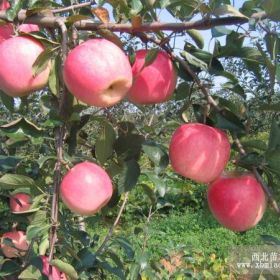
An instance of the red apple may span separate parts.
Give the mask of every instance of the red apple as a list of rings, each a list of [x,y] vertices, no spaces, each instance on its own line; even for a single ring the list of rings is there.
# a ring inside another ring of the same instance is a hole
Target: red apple
[[[0,44],[0,57],[1,65],[5,65],[5,67],[0,67],[0,89],[8,95],[14,97],[19,97],[27,95],[32,92],[43,88],[47,83],[50,69],[48,67],[36,76],[34,77],[32,73],[32,66],[35,61],[40,54],[44,51],[43,45],[39,42],[29,37],[20,36],[6,40]]]
[[[169,153],[171,164],[176,173],[200,183],[208,183],[216,179],[222,172],[230,157],[230,144],[227,135],[219,129],[198,123],[189,123],[180,126],[174,133],[171,140],[169,148]]]
[[[8,258],[13,258],[25,255],[28,248],[28,242],[27,242],[25,233],[22,231],[11,231],[13,232],[8,232],[3,234],[1,238],[1,245],[2,253]],[[11,239],[14,245],[14,247],[12,247],[6,244],[4,244],[4,239],[7,239],[5,238]]]
[[[7,1],[9,0],[4,0],[0,1],[0,10],[7,10],[10,6],[9,2]]]
[[[31,199],[30,195],[23,193],[18,193],[10,197],[10,208],[11,212],[19,213],[22,212],[27,211],[30,209],[32,202],[31,204],[32,199]]]
[[[124,98],[132,84],[132,71],[128,59],[122,50],[113,43],[105,39],[91,39],[74,48],[68,55],[65,62],[63,75],[65,83],[69,91],[79,100],[89,105],[100,107],[106,107],[114,105]]]
[[[78,164],[73,167],[64,177],[61,184],[60,189],[60,194],[63,201],[68,208],[75,213],[82,215],[93,215],[109,202],[113,192],[112,182],[105,170],[96,164],[87,161]]]
[[[65,274],[60,272],[55,266],[52,266],[52,280],[67,280],[66,276]],[[41,257],[43,264],[43,268],[42,272],[46,277],[50,276],[50,266],[48,261],[48,257],[46,256],[41,256]]]
[[[209,186],[208,193],[208,202],[210,210],[216,219],[225,227],[234,231],[245,231],[255,226],[261,219],[264,213],[266,206],[266,198],[263,190],[260,184],[252,174],[246,174],[237,177],[235,176],[222,176],[215,181]]]
[[[14,29],[13,24],[9,23],[2,25],[0,25],[0,43],[6,40],[7,39],[11,38],[14,33]],[[0,10],[7,10],[10,6],[9,2],[7,0],[3,0],[2,3],[0,0]]]
[[[170,58],[167,53],[163,51],[159,51],[156,58],[153,63],[143,68],[148,50],[140,50],[136,52],[135,62],[132,67],[133,77],[134,79],[133,84],[127,96],[130,101],[136,104],[152,104],[161,103],[167,101],[175,90],[177,79],[177,74],[175,70],[172,62]]]

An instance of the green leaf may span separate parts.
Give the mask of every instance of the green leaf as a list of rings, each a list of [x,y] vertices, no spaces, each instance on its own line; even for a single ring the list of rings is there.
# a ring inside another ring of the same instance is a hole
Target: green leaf
[[[191,85],[190,87],[189,83],[183,82],[184,83],[180,83],[176,89],[175,94],[175,100],[182,100],[188,98],[189,100],[191,93]]]
[[[269,18],[273,19],[271,20],[279,21],[280,19],[280,8],[279,1],[277,0],[266,0],[262,1],[262,6],[267,14]]]
[[[192,65],[197,67],[201,69],[201,70],[205,70],[205,72],[208,68],[208,65],[203,61],[199,59],[191,54],[185,51],[184,51],[180,53],[183,58],[187,60],[186,61]]]
[[[245,133],[245,127],[238,117],[235,114],[230,111],[226,109],[223,109],[222,111],[216,112],[213,111],[210,115],[210,117],[213,122],[215,127],[217,127],[221,129],[226,129],[233,132],[240,133]]]
[[[18,277],[18,279],[35,280],[43,280],[42,274],[41,274],[40,270],[36,267],[32,265],[29,265]]]
[[[158,144],[152,141],[146,141],[142,144],[142,148],[144,152],[149,158],[152,162],[161,169],[163,169],[167,167],[169,163],[169,159],[168,155],[161,145]]]
[[[115,243],[121,246],[124,251],[126,256],[131,260],[134,258],[135,253],[133,249],[132,245],[128,239],[122,236],[120,236],[116,237],[113,241],[113,243]]]
[[[278,62],[276,62],[276,78],[278,81],[279,83],[280,81],[280,63]]]
[[[143,6],[140,0],[132,0],[131,3],[131,12],[130,10],[131,15],[135,15],[139,13],[142,10]]]
[[[3,172],[14,171],[19,162],[22,160],[21,158],[12,156],[4,156],[0,155],[0,171]]]
[[[0,179],[0,188],[3,189],[9,189],[27,187],[34,187],[35,185],[35,183],[33,179],[29,177],[23,175],[13,174],[4,174]]]
[[[269,170],[278,176],[280,176],[280,149],[276,149],[278,150],[268,150],[265,154],[265,159],[268,165]]]
[[[245,150],[250,149],[255,149],[259,150],[264,151],[267,149],[267,146],[265,142],[261,140],[255,139],[251,140],[249,140],[241,141],[242,144],[245,149]]]
[[[271,125],[269,139],[268,146],[268,150],[274,150],[280,148],[280,125],[277,119],[275,118],[274,118]]]
[[[10,112],[14,112],[14,104],[15,106],[14,98],[10,96],[9,96],[2,91],[0,89],[0,97],[2,102],[5,106]]]
[[[35,76],[36,76],[42,72],[50,65],[50,61],[54,55],[53,52],[53,50],[49,49],[45,49],[37,58],[33,64],[32,67],[32,75]]]
[[[48,82],[49,88],[52,93],[57,96],[59,95],[60,88],[60,84],[59,75],[61,64],[61,59],[59,55],[57,55],[53,61],[51,68],[49,77]]]
[[[47,234],[46,236],[44,236],[39,244],[39,255],[41,255],[41,256],[46,254],[46,253],[49,248],[49,239]]]
[[[248,18],[233,7],[234,6],[228,5],[222,5],[214,9],[213,13],[215,16],[219,16],[229,14],[237,17],[241,17]]]
[[[31,241],[32,239],[41,237],[46,235],[47,234],[50,227],[50,225],[38,226],[34,225],[30,225],[27,227],[26,236],[27,234],[27,239]]]
[[[238,165],[243,167],[249,170],[253,168],[254,167],[258,167],[264,163],[264,159],[262,155],[259,155],[259,154],[255,152],[250,152],[252,153],[248,153],[240,158],[238,161]]]
[[[121,172],[120,177],[118,184],[118,190],[120,194],[124,192],[127,192],[131,190],[137,183],[138,179],[140,175],[140,169],[139,165],[135,159],[131,159],[131,160],[124,162],[122,174]]]
[[[6,13],[7,17],[7,19],[10,21],[14,21],[14,20],[17,16],[19,12],[23,7],[25,1],[16,1],[7,11]]]
[[[105,270],[106,270],[112,274],[113,274],[118,277],[118,278],[122,280],[126,280],[125,274],[124,273],[122,269],[118,267],[114,267],[109,264],[110,263],[103,261],[105,262],[99,262],[98,265],[99,266]]]
[[[212,37],[217,38],[215,37],[219,37],[230,34],[232,31],[223,26],[218,26],[211,28],[211,31]]]
[[[21,270],[21,266],[17,263],[8,259],[7,258],[1,266],[0,275],[0,277],[2,277],[14,274],[20,271]]]
[[[155,60],[158,54],[159,50],[158,48],[152,48],[151,50],[150,48],[145,57],[145,62],[143,68],[148,66],[152,64]]]
[[[139,158],[142,147],[142,142],[143,144],[144,139],[143,135],[133,134],[128,133],[130,134],[121,134],[117,139],[114,144],[114,148],[118,156],[125,160],[128,160],[133,158],[135,159]]]
[[[156,204],[156,196],[154,190],[146,184],[140,184],[140,185],[142,188],[144,192],[148,197],[150,200],[153,206],[154,205]]]
[[[94,267],[94,265],[96,261],[96,255],[91,252],[88,248],[83,248],[83,249],[79,251],[77,255],[79,259],[79,260],[75,266],[78,269],[76,270],[88,269]]]
[[[28,136],[32,139],[33,138],[37,138],[43,136],[43,130],[28,120],[24,118],[20,118],[7,124],[0,126],[0,131],[5,135],[12,138],[17,138],[21,137],[26,138],[26,136]]]
[[[188,35],[192,38],[196,45],[201,49],[203,49],[204,45],[204,39],[200,32],[194,29],[190,29],[186,31]]]
[[[113,127],[110,123],[106,122],[104,122],[101,130],[100,135],[96,142],[95,146],[96,150],[95,151],[97,160],[103,165],[107,160],[113,153],[113,146],[116,139],[116,135],[115,131]]]
[[[165,194],[167,189],[166,183],[164,179],[165,178],[160,177],[156,174],[153,172],[148,172],[150,171],[143,173],[148,176],[149,180],[154,184],[155,188],[157,191],[160,197],[164,197]]]
[[[50,265],[52,265],[56,267],[62,272],[63,272],[72,279],[76,280],[77,278],[78,280],[78,275],[76,271],[73,266],[58,259],[55,259],[50,262]]]
[[[227,89],[235,93],[236,93],[241,96],[241,97],[246,98],[246,96],[244,90],[239,84],[235,83],[233,83],[229,81],[230,82],[227,82],[221,85],[225,89]]]

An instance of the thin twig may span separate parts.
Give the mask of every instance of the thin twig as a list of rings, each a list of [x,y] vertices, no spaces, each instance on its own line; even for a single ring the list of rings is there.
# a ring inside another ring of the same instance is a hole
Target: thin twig
[[[73,5],[67,7],[59,8],[51,10],[54,13],[60,13],[70,11],[81,8],[92,5],[92,4],[96,4],[96,2],[94,1],[88,1],[90,2],[81,3]]]
[[[128,200],[128,196],[129,194],[127,191],[124,196],[124,199],[117,216],[113,224],[109,230],[109,231],[105,237],[101,245],[96,252],[96,255],[100,255],[103,254],[106,249],[106,246],[108,242],[113,234],[115,228],[119,222],[121,216],[125,208],[125,206]]]

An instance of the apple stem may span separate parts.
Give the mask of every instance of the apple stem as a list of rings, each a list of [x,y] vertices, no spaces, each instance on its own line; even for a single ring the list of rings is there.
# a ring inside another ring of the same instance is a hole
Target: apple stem
[[[96,253],[96,255],[100,255],[104,253],[105,252],[107,248],[107,244],[113,234],[115,228],[119,222],[119,221],[124,210],[127,202],[128,200],[129,193],[127,191],[124,195],[124,199],[122,204],[120,208],[117,216],[113,224],[109,230],[103,241],[101,245],[97,250]]]
[[[55,130],[55,137],[56,141],[55,143],[56,149],[57,159],[54,170],[54,187],[52,196],[51,209],[51,223],[52,223],[49,237],[50,243],[49,262],[51,262],[53,258],[55,244],[57,240],[58,215],[59,191],[61,180],[61,172],[63,161],[63,148],[65,132],[65,124],[63,124]],[[56,24],[59,28],[61,33],[62,41],[61,45],[62,61],[60,74],[61,88],[61,94],[59,100],[59,114],[63,120],[66,116],[65,110],[67,95],[68,94],[62,78],[62,72],[63,66],[67,53],[68,48],[67,47],[68,38],[67,35],[67,28],[64,22],[57,18]],[[52,271],[52,266],[50,266],[50,276],[52,279]]]

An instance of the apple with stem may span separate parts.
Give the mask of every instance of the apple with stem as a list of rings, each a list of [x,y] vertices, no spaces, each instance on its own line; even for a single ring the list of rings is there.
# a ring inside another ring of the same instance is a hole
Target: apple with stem
[[[76,47],[69,53],[65,61],[63,73],[64,81],[69,91],[79,100],[91,106],[102,107],[108,107],[112,106],[120,101],[124,98],[132,84],[132,71],[128,59],[122,50],[115,44],[105,39],[91,39]]]
[[[261,219],[266,209],[266,197],[261,185],[252,174],[244,174],[240,176],[228,175],[223,175],[209,185],[208,192],[208,204],[211,211],[214,216],[220,224],[229,229],[235,231],[240,232],[248,230],[255,226]]]
[[[60,188],[60,192],[61,198],[65,205],[73,212],[78,214],[87,216],[95,214],[97,212],[108,203],[111,197],[113,192],[113,188],[111,180],[109,176],[103,168],[94,163],[86,161],[78,164],[73,167],[64,177],[61,184]]]
[[[145,60],[149,50],[136,50],[135,60],[132,67],[133,77],[133,84],[131,88],[128,93],[127,98],[135,104],[144,105],[161,103],[166,101],[170,98],[174,91],[176,86],[177,78],[177,74],[172,62],[172,61],[167,53],[163,51],[158,51],[156,57],[152,63],[146,66],[145,65]]]
[[[200,183],[208,183],[216,179],[223,171],[230,157],[230,144],[227,135],[221,130],[204,124],[196,123],[189,123],[180,126],[174,133],[171,140],[169,148],[169,153],[171,165],[175,172],[185,177]]]

